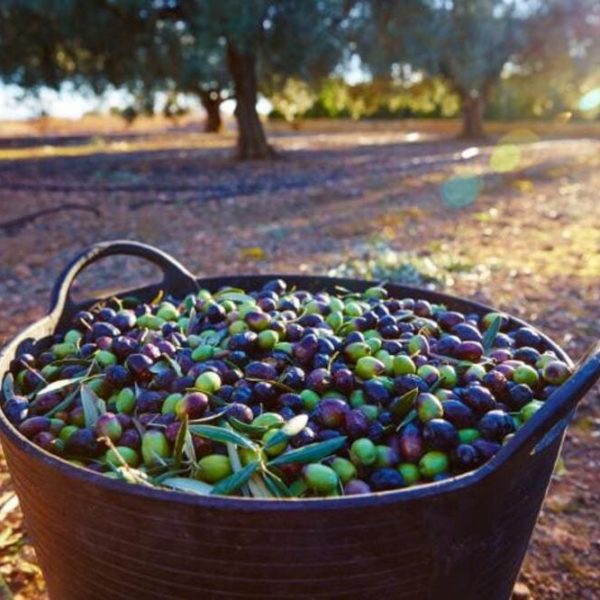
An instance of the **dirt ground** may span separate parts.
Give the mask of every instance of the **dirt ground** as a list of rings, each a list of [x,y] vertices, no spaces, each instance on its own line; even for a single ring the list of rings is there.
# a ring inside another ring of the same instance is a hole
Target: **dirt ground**
[[[173,131],[151,130],[63,140],[0,140],[0,344],[46,311],[51,285],[62,267],[79,249],[102,239],[131,238],[157,245],[176,256],[194,272],[209,275],[244,272],[367,273],[386,266],[384,256],[414,264],[414,271],[448,291],[489,303],[534,322],[578,359],[600,334],[600,132],[585,127],[561,127],[559,136],[549,129],[509,125],[494,128],[495,137],[482,145],[453,140],[451,125],[381,124],[310,126],[294,134],[279,125],[272,136],[283,158],[272,163],[236,163],[230,156],[233,136],[209,137],[190,124]],[[518,597],[549,599],[600,598],[600,407],[597,388],[582,403],[571,427],[519,580]],[[44,586],[0,452],[0,599],[3,579],[16,598],[44,598]],[[157,273],[134,259],[110,259],[88,269],[77,288],[78,298],[95,289],[115,289],[151,279]]]

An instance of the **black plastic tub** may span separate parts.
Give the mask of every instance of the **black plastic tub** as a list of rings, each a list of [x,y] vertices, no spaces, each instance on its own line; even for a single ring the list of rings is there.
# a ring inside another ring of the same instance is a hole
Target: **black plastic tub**
[[[40,449],[23,437],[0,412],[0,435],[15,485],[52,600],[261,598],[492,599],[509,598],[524,555],[573,409],[600,374],[600,350],[597,346],[578,367],[575,373],[491,461],[475,472],[425,486],[355,497],[297,500],[206,497],[125,484],[77,467]],[[227,284],[255,290],[273,276],[216,277],[198,280],[166,254],[143,244],[122,241],[98,244],[76,258],[57,281],[50,314],[34,324],[4,348],[0,356],[0,377],[8,370],[10,361],[66,324],[75,311],[91,303],[73,304],[68,291],[78,272],[90,263],[107,255],[122,254],[141,256],[159,265],[165,274],[162,284],[128,292],[148,298],[161,288],[180,296],[202,286],[212,290]],[[489,312],[489,307],[434,292],[388,284],[391,295],[423,298],[464,312]],[[314,291],[331,289],[335,284],[359,291],[371,285],[365,281],[286,275],[287,282]],[[546,337],[547,342],[562,360],[571,362],[564,352]]]

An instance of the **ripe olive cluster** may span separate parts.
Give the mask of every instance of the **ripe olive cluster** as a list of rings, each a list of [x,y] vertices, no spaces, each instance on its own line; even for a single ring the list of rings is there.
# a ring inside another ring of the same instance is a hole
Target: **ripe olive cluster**
[[[204,289],[179,301],[162,295],[148,303],[135,298],[112,299],[75,315],[70,329],[14,360],[3,384],[3,411],[20,432],[46,451],[108,476],[144,485],[169,487],[204,494],[228,494],[263,497],[339,496],[390,490],[444,479],[475,469],[494,456],[570,375],[570,367],[557,358],[534,329],[512,325],[502,313],[464,314],[421,299],[391,298],[384,287],[374,286],[359,294],[345,289],[315,293],[289,288],[283,280],[272,280],[256,293],[227,287],[214,292]]]

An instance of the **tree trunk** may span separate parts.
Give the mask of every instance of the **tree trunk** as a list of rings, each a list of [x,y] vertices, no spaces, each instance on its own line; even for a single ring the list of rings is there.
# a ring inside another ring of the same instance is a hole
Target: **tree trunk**
[[[463,127],[460,137],[466,139],[481,139],[486,137],[483,125],[483,118],[485,107],[485,100],[482,94],[476,94],[464,93],[461,98],[461,108],[463,120]]]
[[[210,90],[208,91],[203,91],[200,97],[202,105],[206,113],[205,127],[204,131],[207,133],[219,133],[222,128],[222,121],[220,107],[222,100],[219,91],[215,90]]]
[[[228,68],[234,83],[236,103],[235,115],[238,127],[238,157],[243,160],[262,159],[273,158],[274,152],[267,142],[263,127],[256,110],[257,94],[256,69],[256,58],[251,52],[241,52],[236,49],[232,42],[227,42],[227,58]]]

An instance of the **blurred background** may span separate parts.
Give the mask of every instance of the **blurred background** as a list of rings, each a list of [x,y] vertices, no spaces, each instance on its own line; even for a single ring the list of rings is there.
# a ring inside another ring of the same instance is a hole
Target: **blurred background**
[[[443,289],[488,303],[532,321],[578,358],[600,334],[600,4],[595,0],[31,0],[1,0],[0,13],[0,344],[45,312],[52,284],[63,265],[83,247],[106,238],[132,238],[162,247],[199,274],[295,272],[356,276]],[[600,480],[600,407],[594,390],[577,412],[513,597],[518,598],[594,599],[600,597]],[[44,585],[0,451],[0,598],[45,599]],[[79,292],[132,287],[157,275],[135,259],[110,260],[93,267],[83,276]]]

